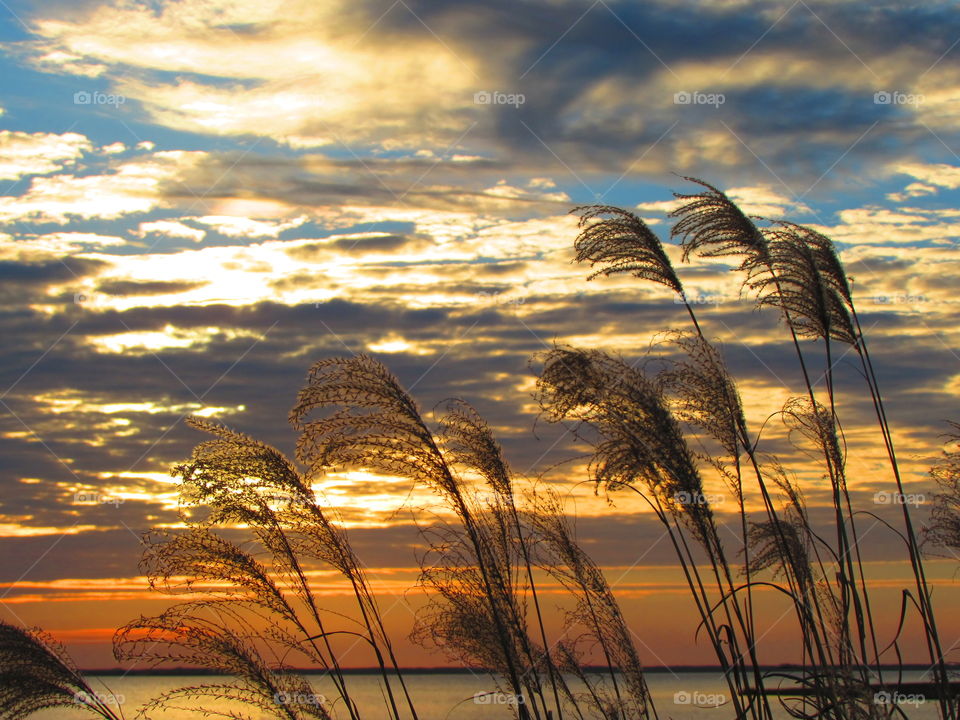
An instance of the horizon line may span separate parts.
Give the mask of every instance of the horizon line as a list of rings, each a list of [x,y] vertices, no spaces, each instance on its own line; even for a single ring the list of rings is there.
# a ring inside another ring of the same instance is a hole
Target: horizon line
[[[126,669],[120,668],[80,668],[81,673],[96,676],[165,676],[216,675],[229,676],[229,674],[205,668],[175,667],[173,668]],[[477,674],[490,673],[488,669],[448,666],[421,666],[398,669],[402,674]],[[655,673],[667,673],[722,672],[723,668],[719,665],[653,665],[642,668],[644,672]],[[879,670],[933,670],[928,663],[880,664]],[[813,665],[802,665],[791,663],[763,664],[756,667],[760,670],[789,670],[814,669]],[[328,675],[330,671],[320,668],[292,668],[286,668],[283,672],[311,675]],[[361,667],[359,668],[340,668],[343,674],[382,674],[380,667]],[[608,672],[608,667],[601,665],[583,666],[584,671],[589,673]],[[947,667],[960,669],[960,663],[946,663]],[[387,673],[396,674],[396,669],[387,668]]]

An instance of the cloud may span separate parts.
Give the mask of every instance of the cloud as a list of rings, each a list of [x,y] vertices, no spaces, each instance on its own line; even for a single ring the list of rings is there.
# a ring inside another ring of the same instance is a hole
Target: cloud
[[[141,237],[154,233],[167,237],[174,238],[182,238],[191,240],[195,242],[201,242],[206,235],[206,231],[189,226],[178,220],[157,220],[153,221],[145,222],[140,223],[135,234]]]
[[[307,220],[304,215],[285,222],[270,221],[239,216],[228,216],[220,215],[189,218],[197,223],[211,228],[219,233],[233,238],[244,237],[248,238],[271,237],[275,238],[285,231],[297,227]]]
[[[809,213],[810,209],[807,205],[767,186],[752,186],[748,187],[735,187],[725,190],[726,194],[738,204],[746,214],[775,219]]]
[[[171,182],[188,167],[201,161],[205,153],[197,151],[167,151],[154,153],[147,158],[122,162],[115,167],[112,172],[92,175],[76,175],[62,174],[33,178],[24,192],[17,196],[0,196],[0,220],[46,222],[65,224],[72,218],[94,218],[113,219],[129,214],[144,213],[164,203],[161,190],[164,184]]]
[[[233,339],[241,337],[257,337],[255,334],[240,330],[220,328],[216,326],[181,328],[169,324],[158,330],[129,331],[112,334],[102,334],[88,339],[95,352],[101,353],[135,355],[140,354],[153,354],[159,351],[171,349],[189,349],[193,351],[203,348],[218,339]]]
[[[410,342],[397,333],[391,332],[378,340],[367,344],[367,349],[375,353],[387,354],[404,353],[408,354],[425,355],[435,354],[438,350],[429,348]]]
[[[63,253],[70,254],[80,251],[93,251],[127,245],[129,241],[125,238],[112,235],[84,232],[56,232],[37,236],[32,239],[31,244],[33,248],[46,250],[55,253]]]
[[[937,188],[957,189],[960,185],[960,167],[943,163],[903,163],[893,167],[895,172],[908,175],[921,181],[923,185],[913,184],[907,187],[922,191],[915,194],[926,194],[928,186],[932,192]]]
[[[577,3],[444,2],[425,0],[384,8],[370,3],[318,5],[301,0],[273,3],[268,17],[260,5],[247,0],[223,8],[199,2],[166,3],[155,11],[136,5],[98,5],[63,20],[36,13],[30,22],[37,39],[24,50],[26,57],[43,56],[42,69],[68,74],[80,59],[106,71],[114,90],[136,101],[149,122],[201,134],[266,137],[299,149],[321,146],[339,154],[346,148],[364,158],[386,151],[455,159],[499,157],[524,170],[557,159],[582,178],[595,171],[632,174],[708,168],[749,178],[768,177],[764,163],[780,177],[831,182],[839,158],[852,173],[895,133],[905,144],[898,153],[907,155],[912,144],[939,145],[922,122],[948,128],[960,75],[938,59],[950,48],[957,31],[957,18],[945,5],[924,10],[890,2],[882,12],[857,10],[859,3],[821,3],[773,8],[761,1],[701,6],[618,2],[582,7]],[[887,91],[930,96],[921,113],[909,104],[876,102],[874,93]],[[522,105],[475,101],[475,92],[523,94]],[[723,95],[722,105],[677,102],[676,93]],[[224,12],[245,20],[225,24]]]
[[[128,295],[139,296],[144,296],[174,294],[196,289],[206,284],[199,281],[160,281],[109,280],[98,284],[97,291],[109,295],[117,295],[124,296]]]
[[[96,66],[125,70],[116,90],[139,102],[153,120],[173,128],[215,134],[263,134],[298,145],[325,145],[365,137],[393,143],[409,142],[414,119],[429,119],[453,129],[445,111],[473,103],[468,83],[472,72],[458,54],[427,33],[418,38],[389,36],[374,29],[364,38],[364,21],[349,5],[320,5],[304,1],[273,3],[267,14],[262,4],[249,1],[234,3],[227,14],[237,14],[238,24],[224,23],[224,8],[198,3],[167,4],[156,13],[147,8],[127,5],[100,5],[69,21],[37,17],[32,24],[37,38],[32,52],[43,53],[39,69],[70,72],[79,57]],[[389,52],[390,64],[377,61]],[[396,13],[408,12],[398,5]]]
[[[89,274],[95,273],[108,266],[108,263],[102,260],[83,258],[64,258],[39,262],[0,261],[0,280],[6,283],[29,284],[39,285],[66,280]]]
[[[392,256],[403,250],[408,251],[421,250],[432,246],[428,238],[384,233],[358,234],[337,235],[319,242],[298,242],[285,249],[290,256],[299,260],[313,263],[329,261],[338,255],[338,251],[352,256],[371,253],[378,253]]]
[[[852,245],[924,245],[930,243],[953,245],[960,236],[960,219],[952,211],[918,208],[901,208],[895,210],[872,205],[867,207],[843,209],[838,212],[839,224],[832,226],[815,226],[838,241]]]
[[[4,130],[0,130],[0,180],[16,180],[27,175],[42,175],[57,171],[73,164],[93,148],[88,138],[83,135],[75,133],[56,134],[39,132],[33,133]]]
[[[403,217],[404,212],[423,215],[425,210],[462,212],[527,218],[536,213],[567,211],[571,202],[565,192],[539,187],[520,188],[507,183],[503,176],[510,171],[503,163],[486,163],[469,167],[449,159],[431,160],[420,158],[336,158],[313,153],[290,157],[231,152],[213,155],[185,173],[177,184],[166,186],[168,202],[190,204],[200,198],[218,209],[218,214],[290,220],[305,211],[319,217],[332,219],[367,210],[357,210],[364,207],[387,208],[394,217]],[[250,198],[246,203],[237,198]]]

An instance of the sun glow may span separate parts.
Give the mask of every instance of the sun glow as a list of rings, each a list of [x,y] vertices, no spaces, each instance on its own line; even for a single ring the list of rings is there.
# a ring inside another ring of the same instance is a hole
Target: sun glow
[[[90,342],[97,351],[105,353],[146,354],[154,351],[167,349],[188,348],[211,343],[215,339],[220,338],[230,340],[240,337],[258,337],[257,333],[241,330],[221,328],[214,326],[202,328],[181,329],[169,324],[161,331],[138,331],[91,337]]]

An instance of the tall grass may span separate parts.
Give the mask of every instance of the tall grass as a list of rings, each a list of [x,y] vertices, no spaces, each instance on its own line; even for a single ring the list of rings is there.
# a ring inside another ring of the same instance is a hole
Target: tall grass
[[[952,449],[944,451],[942,458],[934,467],[931,472],[939,488],[939,492],[935,495],[930,524],[923,537],[931,554],[944,554],[960,561],[960,423],[951,423],[954,432],[947,436]]]
[[[680,537],[675,544],[705,624],[709,630],[718,611],[725,614],[727,638],[714,644],[721,665],[729,668],[731,691],[739,689],[737,676],[747,677],[743,648],[753,649],[753,572],[774,567],[786,584],[775,587],[792,598],[809,668],[794,679],[812,692],[792,709],[801,716],[870,717],[880,713],[870,699],[888,652],[899,658],[899,633],[889,648],[879,647],[856,519],[865,511],[854,507],[849,490],[846,451],[833,372],[837,343],[849,346],[859,358],[899,498],[904,498],[902,480],[882,397],[847,278],[832,242],[819,232],[791,223],[749,217],[719,189],[696,178],[685,178],[701,187],[700,191],[679,195],[671,236],[680,239],[683,257],[732,258],[743,277],[743,290],[756,294],[758,305],[774,307],[781,313],[796,352],[804,396],[792,398],[783,409],[782,420],[817,452],[831,488],[833,542],[814,533],[798,492],[775,461],[764,466],[757,454],[758,440],[749,433],[735,387],[701,328],[675,268],[657,238],[641,219],[622,209],[600,206],[582,208],[577,260],[589,262],[595,269],[591,277],[624,273],[671,288],[688,311],[695,335],[675,337],[676,348],[688,358],[657,378],[640,378],[641,373],[625,365],[616,373],[598,374],[596,367],[616,361],[595,351],[579,353],[590,362],[569,363],[570,349],[548,352],[548,363],[560,361],[571,374],[559,386],[544,372],[546,406],[558,419],[592,423],[602,439],[594,456],[602,471],[593,473],[597,483],[611,489],[626,486],[642,494],[666,524],[668,510],[686,520],[687,528],[675,523],[674,532],[687,531],[705,550],[714,573],[716,605],[710,603],[694,560]],[[707,511],[665,502],[663,488],[694,487],[687,459],[692,453],[674,424],[660,422],[655,437],[623,431],[643,416],[617,393],[626,385],[645,390],[651,418],[680,418],[693,430],[713,438],[721,452],[706,453],[704,460],[726,480],[738,504],[747,582],[734,590],[715,569],[728,565],[723,548],[707,538],[700,519]],[[951,690],[926,574],[908,504],[900,503],[904,515],[901,536],[914,577],[914,591],[904,590],[918,612],[936,683],[942,717],[956,717],[957,707]],[[752,471],[767,519],[750,520],[744,502],[744,465]],[[823,364],[824,387],[811,380],[811,367],[818,354]],[[769,491],[772,480],[787,498],[786,506],[778,507]],[[610,457],[626,457],[613,478],[606,471]],[[754,704],[744,709],[752,714],[768,715],[769,707]],[[558,389],[575,399],[557,402]],[[591,387],[592,397],[576,396]]]
[[[353,676],[344,671],[346,640],[379,672],[384,704],[374,717],[418,720],[417,706],[401,669],[373,586],[336,512],[314,489],[328,473],[359,468],[409,480],[432,491],[443,510],[422,523],[419,584],[426,597],[410,637],[466,667],[486,672],[520,720],[658,718],[633,634],[601,569],[581,547],[560,498],[550,487],[517,480],[488,424],[466,401],[451,401],[432,424],[390,370],[367,355],[322,360],[313,366],[288,418],[298,437],[295,460],[250,437],[202,418],[188,421],[208,436],[173,473],[179,478],[181,527],[147,534],[141,567],[152,588],[176,600],[164,613],[130,622],[115,634],[116,658],[144,665],[163,663],[207,667],[230,679],[178,688],[146,703],[137,717],[162,717],[173,709],[238,720],[255,712],[287,720],[367,717],[372,710],[358,707]],[[820,233],[793,223],[750,218],[717,187],[688,177],[699,189],[680,195],[671,235],[680,241],[681,257],[731,258],[747,292],[782,316],[798,363],[799,388],[778,415],[785,431],[814,455],[829,489],[831,523],[825,532],[814,525],[797,474],[764,449],[720,348],[707,337],[666,246],[639,216],[614,206],[582,206],[574,259],[593,268],[588,280],[623,274],[670,289],[684,307],[691,329],[666,333],[658,372],[599,350],[557,346],[541,354],[536,396],[545,419],[563,424],[590,449],[589,477],[603,493],[631,492],[645,503],[669,540],[700,622],[695,631],[712,649],[728,687],[731,711],[737,718],[772,719],[771,688],[787,679],[798,689],[778,699],[792,717],[846,720],[904,715],[898,705],[877,705],[875,691],[897,686],[882,667],[901,662],[900,629],[878,628],[857,525],[867,510],[856,507],[850,488],[841,396],[833,372],[840,345],[858,357],[896,489],[902,499],[903,483],[886,411],[848,280],[832,242]],[[21,718],[48,707],[69,705],[114,720],[123,715],[100,700],[58,646],[41,634],[0,623],[0,718]],[[905,612],[916,612],[928,652],[942,718],[958,718],[920,545],[906,502],[899,536],[914,584],[903,590]],[[765,672],[759,602],[773,593],[785,599],[797,626],[802,660],[798,670]],[[960,551],[959,451],[949,451],[933,472],[941,490],[925,540],[932,549]],[[319,573],[332,571],[352,598],[351,615],[329,607],[315,584]],[[568,594],[562,631],[548,633],[545,577]],[[318,668],[330,679],[335,696],[320,699],[299,669]],[[706,488],[721,481],[736,508],[722,518]],[[597,675],[586,667],[598,656],[605,671]]]
[[[0,717],[4,720],[20,720],[42,710],[71,708],[109,720],[122,720],[122,714],[105,701],[104,694],[95,690],[76,668],[61,645],[40,630],[24,630],[0,621]]]

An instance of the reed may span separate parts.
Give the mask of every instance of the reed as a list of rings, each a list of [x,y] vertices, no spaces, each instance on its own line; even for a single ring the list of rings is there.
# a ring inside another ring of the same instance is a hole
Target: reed
[[[871,690],[884,685],[882,663],[900,659],[899,632],[889,647],[880,648],[856,519],[869,511],[854,506],[849,490],[846,452],[833,370],[837,343],[850,347],[859,358],[899,494],[903,488],[888,421],[849,283],[834,245],[825,235],[793,223],[749,217],[719,188],[694,178],[685,178],[702,188],[691,194],[678,193],[671,236],[680,240],[684,262],[695,256],[733,260],[745,291],[756,296],[759,307],[774,307],[784,319],[796,352],[805,396],[790,399],[780,415],[787,429],[815,452],[831,488],[833,515],[832,542],[813,531],[799,491],[777,459],[758,456],[759,437],[748,430],[734,381],[724,367],[719,350],[706,338],[677,272],[656,235],[635,214],[610,206],[581,207],[581,232],[575,243],[577,261],[591,263],[590,279],[622,273],[670,288],[685,306],[694,334],[672,333],[672,351],[683,358],[654,378],[603,352],[558,348],[548,353],[541,379],[541,402],[549,420],[571,422],[577,431],[587,424],[596,434],[590,475],[607,491],[628,488],[642,495],[668,529],[706,630],[724,628],[724,638],[710,637],[721,666],[728,669],[732,692],[740,692],[756,657],[754,588],[769,586],[788,596],[794,606],[803,643],[804,670],[793,678],[805,691],[789,709],[800,717],[874,717],[886,712],[872,703]],[[723,546],[714,541],[713,516],[668,504],[663,488],[683,488],[685,493],[702,487],[697,462],[713,470],[736,499],[746,582],[733,588]],[[952,694],[917,535],[906,503],[902,503],[904,526],[899,532],[915,579],[913,596],[936,680],[941,717],[956,718],[957,706]],[[948,547],[952,520],[950,455],[938,474],[942,490],[929,540]],[[749,492],[760,495],[765,518],[751,518],[743,498]],[[684,538],[686,533],[706,552],[702,573]],[[811,363],[819,354],[824,362],[823,383],[811,381]],[[743,712],[768,717],[769,707],[747,704]],[[755,674],[751,695],[763,694],[763,679]],[[749,491],[744,470],[751,470],[756,489]],[[713,604],[703,578],[714,580]],[[687,521],[669,526],[670,513]],[[756,579],[764,571],[774,572],[770,581]],[[775,500],[771,486],[786,502]],[[718,611],[726,622],[714,622]]]
[[[84,713],[97,715],[105,720],[124,720],[120,708],[114,709],[102,692],[94,690],[72,662],[62,646],[41,630],[25,630],[0,621],[0,717],[4,720],[20,720],[42,710],[73,708]]]

